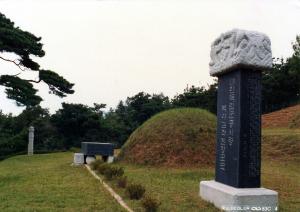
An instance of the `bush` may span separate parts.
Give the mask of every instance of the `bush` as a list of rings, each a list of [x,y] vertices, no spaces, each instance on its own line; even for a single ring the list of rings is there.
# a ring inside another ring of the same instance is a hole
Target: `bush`
[[[68,150],[73,153],[77,153],[81,151],[81,149],[77,147],[72,147]]]
[[[27,138],[28,134],[26,130],[24,130],[15,136],[9,135],[6,137],[0,137],[0,158],[4,159],[5,158],[10,155],[16,155],[17,153],[21,153],[21,152],[26,154],[27,152],[27,142],[28,144]],[[1,131],[2,130],[0,126],[0,133]]]
[[[132,184],[128,186],[127,185],[126,191],[129,196],[130,199],[134,199],[138,200],[142,198],[145,192],[145,188],[142,185],[138,184]]]
[[[103,161],[99,159],[96,160],[92,162],[91,162],[90,166],[92,170],[97,170],[99,166],[101,166],[103,163]]]
[[[121,176],[123,177],[119,177],[117,182],[117,186],[120,188],[126,188],[127,184],[127,177],[125,176]]]
[[[123,176],[124,172],[124,171],[123,167],[110,167],[108,168],[104,171],[104,173],[105,179],[110,180],[111,180],[115,178]]]
[[[160,204],[160,202],[159,202],[155,199],[149,196],[145,197],[144,197],[142,201],[142,204],[145,209],[146,212],[155,212],[157,211]]]
[[[97,167],[97,171],[101,174],[104,175],[104,174],[106,170],[111,168],[111,166],[110,165],[106,163],[103,163]]]

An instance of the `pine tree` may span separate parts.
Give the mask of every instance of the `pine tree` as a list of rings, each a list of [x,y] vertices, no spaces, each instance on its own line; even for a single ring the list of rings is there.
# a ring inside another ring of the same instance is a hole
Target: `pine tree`
[[[45,53],[42,47],[41,38],[36,36],[29,32],[21,30],[18,26],[17,28],[14,23],[0,12],[0,59],[6,62],[8,62],[18,67],[19,73],[12,75],[9,74],[5,75],[0,75],[0,85],[5,87],[5,91],[7,98],[15,100],[18,106],[22,106],[31,107],[37,105],[42,101],[41,97],[37,95],[37,89],[34,88],[33,83],[45,82],[49,87],[49,92],[54,94],[60,97],[64,97],[68,94],[73,94],[75,90],[72,90],[73,84],[68,81],[54,71],[41,69],[40,65],[36,62],[32,60],[30,56],[44,57]],[[38,80],[30,80],[21,78],[22,73],[29,71],[37,72]],[[16,59],[12,60],[4,57],[3,53],[13,53]]]

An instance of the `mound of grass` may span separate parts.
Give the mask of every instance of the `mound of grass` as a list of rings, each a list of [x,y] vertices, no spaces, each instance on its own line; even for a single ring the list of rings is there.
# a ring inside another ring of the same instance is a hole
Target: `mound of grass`
[[[215,158],[215,153],[216,117],[212,114],[205,110],[192,108],[183,108],[179,109],[174,109],[162,112],[152,117],[136,130],[132,134],[122,149],[118,157],[118,160],[136,164],[153,165],[162,165],[174,167],[191,166],[210,166],[214,164]]]
[[[293,122],[292,124],[291,120],[294,120],[298,113],[299,115],[300,108],[300,104],[297,105],[289,107],[279,110],[266,114],[265,113],[262,117],[262,127],[265,128],[288,128],[290,124],[291,125],[293,126]],[[298,125],[299,123],[299,117],[298,119]],[[295,121],[297,122],[297,118]]]

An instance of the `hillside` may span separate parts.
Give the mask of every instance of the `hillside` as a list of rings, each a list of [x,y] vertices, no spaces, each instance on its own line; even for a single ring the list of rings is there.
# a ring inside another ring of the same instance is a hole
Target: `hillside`
[[[294,106],[285,108],[281,110],[276,111],[271,113],[265,114],[262,117],[262,128],[287,128],[292,125],[293,120],[299,122],[300,120],[300,117],[298,118],[299,120],[294,120],[299,116],[300,116],[300,104]],[[300,123],[298,127],[300,128]]]
[[[183,108],[181,109],[174,109],[162,112],[152,117],[136,130],[131,135],[122,149],[119,156],[119,160],[137,164],[152,165],[162,165],[171,167],[194,166],[209,166],[214,164],[215,158],[215,144],[216,122],[216,117],[212,114],[204,110],[192,108]]]
[[[262,117],[262,127],[263,125],[262,134],[262,155],[266,160],[270,160],[286,162],[300,162],[300,104],[295,106],[285,108],[271,113],[265,114]]]

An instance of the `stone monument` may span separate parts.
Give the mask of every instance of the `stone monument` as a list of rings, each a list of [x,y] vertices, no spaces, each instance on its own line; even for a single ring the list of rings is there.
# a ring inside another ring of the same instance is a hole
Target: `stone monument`
[[[29,127],[28,142],[28,155],[33,155],[34,151],[34,127],[32,126]]]
[[[203,199],[212,203],[217,207],[226,211],[251,211],[260,207],[262,211],[277,211],[278,197],[277,192],[270,190],[261,187],[260,175],[261,163],[261,71],[272,67],[271,41],[266,35],[258,32],[234,29],[223,34],[212,43],[211,47],[210,75],[218,77],[217,129],[215,181],[204,181],[200,182],[200,195]]]

